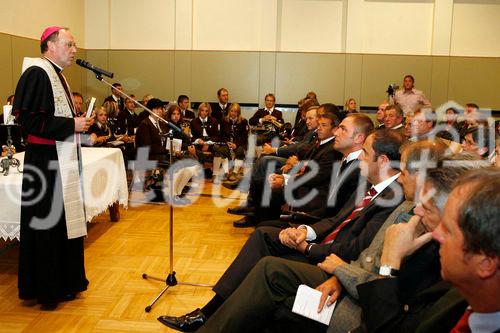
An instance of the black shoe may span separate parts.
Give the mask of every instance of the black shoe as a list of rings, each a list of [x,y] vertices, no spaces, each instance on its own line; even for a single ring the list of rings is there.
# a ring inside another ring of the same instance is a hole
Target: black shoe
[[[204,325],[207,319],[199,308],[192,312],[187,314],[180,317],[166,316],[161,316],[157,318],[161,323],[173,329],[178,330],[184,332],[193,332],[197,330]]]
[[[232,208],[228,208],[227,211],[229,214],[238,215],[249,216],[254,214],[255,210],[255,208],[251,206],[239,206]]]
[[[235,190],[238,186],[239,185],[239,181],[225,181],[227,182],[223,182],[222,185],[224,187],[231,190]]]
[[[254,227],[256,224],[255,220],[251,217],[250,216],[246,216],[241,219],[234,222],[233,221],[233,226],[237,228]]]

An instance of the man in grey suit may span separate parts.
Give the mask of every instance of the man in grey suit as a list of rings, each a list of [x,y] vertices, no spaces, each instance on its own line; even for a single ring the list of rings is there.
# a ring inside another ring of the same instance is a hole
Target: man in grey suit
[[[357,293],[356,286],[364,282],[377,277],[385,230],[391,225],[407,219],[414,206],[413,200],[417,190],[418,168],[414,168],[420,157],[423,150],[430,150],[429,159],[436,161],[443,151],[443,147],[438,147],[432,142],[409,143],[403,150],[401,167],[402,173],[398,181],[402,184],[407,201],[399,205],[382,226],[368,248],[361,253],[358,259],[350,264],[338,265],[332,275],[317,267],[306,263],[294,262],[281,258],[268,257],[261,259],[239,287],[209,319],[199,332],[254,332],[276,324],[276,319],[280,319],[278,326],[286,319],[286,330],[298,331],[307,327],[307,331],[326,331],[327,327],[323,325],[293,314],[289,310],[292,306],[297,287],[301,284],[316,286],[324,293],[323,302],[329,294],[332,301],[339,299],[332,317],[329,332],[346,332],[361,325],[361,309],[357,303]],[[331,261],[341,263],[341,259],[332,254],[317,266],[328,269]],[[346,292],[345,296],[340,298],[340,287]]]

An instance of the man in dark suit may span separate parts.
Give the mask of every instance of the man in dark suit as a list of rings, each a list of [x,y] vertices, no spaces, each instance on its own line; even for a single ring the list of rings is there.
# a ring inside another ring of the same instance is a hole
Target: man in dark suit
[[[255,215],[252,217],[247,217],[245,221],[245,226],[254,225],[264,220],[269,220],[278,219],[281,213],[281,207],[286,199],[287,204],[306,211],[325,205],[328,194],[332,168],[335,161],[340,161],[342,155],[333,149],[334,133],[339,123],[337,116],[333,114],[326,114],[318,119],[319,124],[317,132],[317,139],[309,148],[302,159],[294,166],[287,166],[286,172],[280,174],[276,173],[270,175],[267,181],[254,184],[253,191],[254,196],[260,197],[260,193],[270,189],[270,201],[265,203],[261,202],[255,202]],[[273,225],[280,224],[278,220]],[[295,185],[299,182],[299,186]]]
[[[406,132],[403,122],[404,122],[404,114],[402,110],[399,106],[395,105],[388,105],[385,110],[385,114],[384,123],[385,128],[393,130],[401,135],[405,136]]]
[[[269,146],[269,155],[262,156],[254,163],[250,177],[245,178],[240,182],[228,183],[224,183],[223,186],[228,188],[233,189],[239,186],[239,190],[243,192],[249,191],[246,203],[236,207],[228,209],[228,213],[238,215],[244,215],[253,214],[254,210],[254,204],[252,196],[254,192],[252,188],[254,184],[261,184],[265,182],[270,173],[277,172],[286,164],[288,158],[294,155],[299,156],[309,150],[309,147],[315,142],[317,135],[316,131],[318,126],[318,118],[317,114],[318,108],[314,107],[307,111],[306,118],[306,123],[309,131],[301,141],[287,146],[276,148]],[[265,150],[267,145],[263,146]]]
[[[134,110],[135,106],[135,102],[130,98],[125,99],[125,107],[120,111],[118,113],[116,121],[116,134],[120,134],[119,140],[123,141],[125,144],[125,148],[123,152],[124,157],[124,161],[127,168],[127,177],[129,186],[131,186],[131,171],[128,167],[128,161],[135,159],[136,154],[135,139],[135,131],[138,126],[138,116]],[[133,95],[129,95],[133,98],[136,97]]]
[[[381,278],[385,275],[396,272],[385,269],[379,271],[379,267],[392,264],[399,269],[399,278],[385,279],[396,288],[400,288],[400,292],[380,289],[380,295],[370,300],[379,302],[367,308],[378,318],[384,318],[388,312],[401,314],[400,318],[392,317],[382,322],[394,324],[395,332],[403,331],[402,321],[407,324],[410,317],[423,313],[422,307],[418,306],[412,295],[427,287],[433,286],[424,294],[435,299],[446,291],[447,287],[441,285],[439,277],[439,267],[436,244],[428,244],[402,262],[395,263],[390,261],[401,248],[413,243],[414,233],[422,218],[424,228],[433,229],[439,223],[440,217],[439,210],[432,199],[415,209],[415,213],[421,217],[414,217],[408,225],[403,222],[410,216],[405,213],[414,206],[413,201],[405,201],[388,217],[368,248],[364,250],[356,261],[348,264],[333,254],[317,267],[302,263],[271,257],[264,258],[245,279],[240,286],[212,317],[202,331],[216,331],[233,332],[235,327],[244,327],[249,331],[260,331],[267,326],[284,331],[299,331],[318,332],[325,331],[327,327],[290,312],[296,290],[300,283],[315,287],[323,293],[322,302],[330,295],[329,305],[338,300],[327,332],[347,332],[357,327],[360,322],[360,308],[357,300],[363,303],[363,298],[356,288],[365,281]],[[424,144],[415,144],[403,150],[402,161],[403,175],[399,177],[398,182],[402,183],[406,198],[412,200],[414,191],[417,186],[417,167],[406,168],[405,164],[409,165],[419,160],[420,153],[432,146]],[[426,190],[424,194],[436,189],[435,200],[442,206],[451,187],[451,179],[464,173],[467,169],[453,166],[445,172],[435,169],[431,171],[429,184],[438,184]],[[429,155],[434,162],[442,154],[441,150],[436,150]],[[428,234],[417,241],[424,245],[429,239]],[[396,294],[396,300],[386,301]],[[404,307],[405,302],[411,302],[409,307]],[[253,302],[245,302],[250,296]],[[391,331],[388,326],[383,332]],[[391,306],[399,302],[404,302],[399,305]],[[372,327],[370,332],[378,331]]]
[[[432,232],[436,230],[441,221],[446,220],[447,200],[456,180],[464,178],[474,164],[461,162],[471,162],[470,156],[459,154],[454,156],[442,158],[437,164],[439,167],[426,170],[426,177],[419,195],[420,204],[415,208],[415,212],[419,217],[414,217],[411,223],[391,226],[386,233],[380,264],[379,274],[386,277],[361,284],[357,286],[360,305],[363,310],[363,324],[359,331],[380,332],[413,332],[429,316],[434,316],[436,311],[431,308],[449,289],[449,285],[441,280],[439,271],[443,271],[444,267],[437,262],[438,257],[439,244],[432,240]],[[435,263],[429,266],[431,257]],[[445,331],[449,332],[453,326],[449,326]]]
[[[111,90],[111,95],[105,98],[104,103],[107,102],[111,102],[116,103],[117,106],[119,111],[123,110],[125,106],[124,99],[121,94],[123,90],[121,83],[114,83],[112,84],[113,88]]]
[[[117,130],[118,134],[124,134],[130,137],[131,141],[133,141],[132,137],[135,135],[135,130],[138,126],[138,115],[134,112],[135,106],[135,102],[130,98],[125,99],[125,106],[118,114],[116,124],[117,122]],[[133,98],[136,97],[133,95],[129,95]]]
[[[149,159],[157,161],[165,165],[167,161],[167,152],[165,142],[165,138],[160,135],[168,132],[168,125],[152,115],[150,115],[140,123],[137,129],[136,138],[136,143],[137,147],[149,147]],[[164,102],[156,98],[153,98],[147,102],[147,107],[155,114],[160,117],[162,117],[165,111],[165,107]]]
[[[335,133],[334,149],[343,154],[343,159],[339,165],[333,169],[333,175],[330,182],[330,189],[327,204],[310,212],[314,216],[326,216],[328,217],[337,215],[347,202],[350,196],[358,187],[360,179],[359,161],[358,158],[362,151],[363,144],[367,137],[373,130],[373,123],[369,117],[361,113],[353,113],[344,119]]]
[[[194,119],[195,117],[195,113],[191,110],[189,109],[190,105],[189,97],[186,95],[179,95],[178,100],[177,98],[177,103],[181,111],[181,119],[186,121],[190,121]]]
[[[258,109],[253,116],[249,119],[249,123],[251,126],[264,125],[268,130],[268,132],[261,134],[257,137],[257,145],[260,146],[267,142],[270,142],[273,138],[278,136],[278,130],[277,126],[284,124],[283,115],[280,110],[275,109],[275,95],[269,92],[265,97],[265,108]]]
[[[211,316],[237,288],[257,262],[265,256],[283,256],[298,261],[308,262],[313,264],[323,261],[329,254],[334,253],[346,261],[355,260],[359,255],[370,243],[380,227],[402,199],[402,191],[396,181],[399,175],[398,169],[393,168],[393,163],[399,160],[400,156],[399,149],[402,142],[401,137],[384,129],[371,134],[364,143],[363,152],[360,157],[362,173],[372,185],[368,191],[364,192],[365,186],[361,187],[362,198],[354,192],[352,198],[343,210],[334,218],[322,220],[312,225],[295,228],[282,229],[271,227],[258,228],[250,237],[239,254],[218,282],[213,289],[216,293],[214,297],[202,310],[198,309],[187,315],[180,317],[161,316],[158,319],[167,326],[182,330],[194,329],[205,322],[207,317]]]
[[[137,148],[144,147],[149,147],[149,155],[147,159],[158,162],[157,167],[153,170],[149,170],[146,172],[145,183],[145,188],[150,189],[154,196],[154,198],[149,199],[154,202],[164,202],[165,200],[162,189],[164,184],[162,180],[164,177],[164,172],[168,167],[168,163],[165,137],[160,136],[163,133],[167,133],[169,129],[166,123],[160,121],[151,114],[138,125],[135,141]],[[161,117],[165,111],[165,107],[163,102],[157,98],[153,98],[148,101],[147,106],[153,113],[160,117]],[[153,179],[158,180],[153,183]],[[153,174],[157,171],[157,175]]]
[[[227,89],[225,88],[220,88],[217,92],[218,103],[210,103],[211,109],[212,111],[211,116],[215,118],[219,124],[220,124],[223,118],[227,116],[229,109],[230,103],[228,102],[229,100],[229,93]]]
[[[500,248],[499,244],[500,234],[500,195],[498,191],[500,187],[500,171],[496,168],[475,170],[464,177],[459,178],[458,182],[452,192],[445,208],[444,217],[438,227],[433,233],[433,238],[440,243],[440,250],[441,272],[443,279],[453,284],[467,301],[469,306],[453,328],[451,332],[464,332],[468,329],[472,332],[500,332]]]
[[[377,127],[375,128],[380,129],[385,128],[384,120],[385,118],[385,111],[388,105],[387,101],[383,101],[378,107],[378,109],[376,113],[376,119],[378,123]]]

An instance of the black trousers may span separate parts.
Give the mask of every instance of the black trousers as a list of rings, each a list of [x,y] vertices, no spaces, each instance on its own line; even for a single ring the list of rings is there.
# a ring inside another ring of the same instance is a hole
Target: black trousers
[[[226,299],[233,293],[260,259],[267,256],[285,257],[285,258],[303,262],[309,262],[309,260],[301,253],[282,244],[281,243],[278,236],[282,228],[272,227],[258,227],[247,241],[236,258],[216,284],[213,289],[217,294]]]

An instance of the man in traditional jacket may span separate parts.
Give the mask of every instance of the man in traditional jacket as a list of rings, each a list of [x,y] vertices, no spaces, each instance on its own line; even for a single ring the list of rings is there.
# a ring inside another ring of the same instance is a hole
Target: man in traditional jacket
[[[40,303],[43,310],[54,310],[59,302],[74,299],[77,293],[87,289],[88,281],[85,276],[83,238],[87,233],[80,179],[79,146],[79,133],[87,130],[93,121],[82,117],[75,117],[75,111],[70,88],[61,72],[73,62],[77,51],[74,39],[68,28],[52,26],[44,30],[40,40],[42,58],[24,58],[23,73],[18,83],[15,94],[14,113],[27,135],[28,146],[25,155],[22,194],[18,286],[20,299],[27,301]]]

